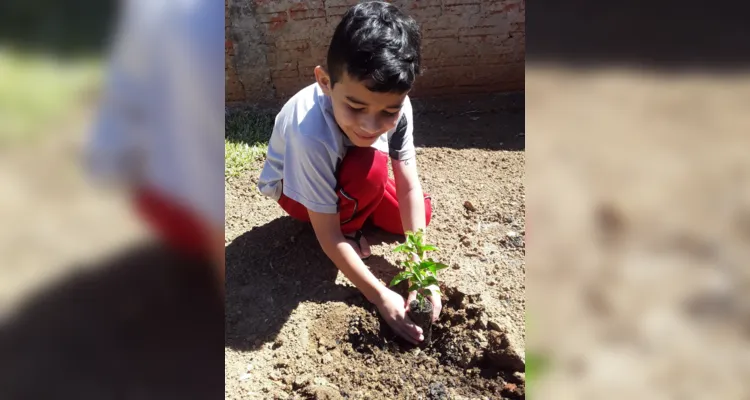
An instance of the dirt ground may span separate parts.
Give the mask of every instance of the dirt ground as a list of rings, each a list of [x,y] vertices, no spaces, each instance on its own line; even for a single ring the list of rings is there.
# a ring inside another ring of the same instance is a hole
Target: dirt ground
[[[258,169],[226,182],[226,208],[227,272],[225,385],[226,398],[239,399],[297,398],[332,399],[469,399],[524,398],[525,283],[524,104],[523,95],[494,95],[415,102],[415,135],[420,175],[425,192],[433,195],[434,213],[427,239],[442,250],[434,255],[452,268],[442,271],[445,309],[434,331],[433,347],[419,350],[395,339],[375,311],[320,250],[310,226],[289,219],[276,204],[262,196],[256,189]],[[372,228],[365,230],[374,254],[365,264],[385,283],[397,273],[395,255],[390,252],[400,239]]]

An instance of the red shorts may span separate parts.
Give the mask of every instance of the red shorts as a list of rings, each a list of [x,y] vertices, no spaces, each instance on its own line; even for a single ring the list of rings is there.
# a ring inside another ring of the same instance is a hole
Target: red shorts
[[[136,190],[134,201],[137,212],[155,232],[160,239],[170,246],[186,254],[202,256],[209,256],[211,251],[211,234],[208,223],[202,219],[198,215],[165,194],[152,188],[142,187]]]

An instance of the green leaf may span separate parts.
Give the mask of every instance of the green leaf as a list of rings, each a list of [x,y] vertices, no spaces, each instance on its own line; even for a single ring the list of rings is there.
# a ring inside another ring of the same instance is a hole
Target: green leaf
[[[408,271],[403,271],[395,276],[392,281],[391,280],[390,286],[395,286],[397,285],[404,280],[408,278],[412,274]]]
[[[421,283],[425,286],[438,285],[438,282],[436,278],[432,276],[428,276],[430,277],[426,277]]]
[[[407,244],[401,244],[393,249],[393,252],[408,252],[409,250],[406,245]]]
[[[419,280],[421,280],[421,275],[419,267],[416,263],[413,264],[411,268],[412,274],[413,277]]]
[[[438,248],[432,245],[424,245],[422,248],[422,250],[426,252],[427,251],[437,251],[438,249]]]
[[[415,243],[414,236],[411,232],[408,232],[406,238],[406,243],[407,243],[412,247],[413,247]]]
[[[420,304],[420,305],[424,305],[424,297],[421,293],[417,292],[417,299]]]
[[[411,292],[420,289],[420,285],[418,284],[413,284],[408,288],[408,292]]]
[[[449,267],[448,265],[440,263],[435,263],[436,269],[438,271]]]

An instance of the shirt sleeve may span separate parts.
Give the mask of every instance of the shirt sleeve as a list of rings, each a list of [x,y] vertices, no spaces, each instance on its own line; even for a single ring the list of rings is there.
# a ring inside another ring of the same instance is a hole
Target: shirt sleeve
[[[301,204],[309,210],[320,213],[329,214],[338,214],[338,197],[335,190],[337,181],[335,173],[338,162],[338,156],[333,156],[324,143],[314,138],[299,134],[293,134],[287,140],[287,147],[285,152],[283,174],[283,194]]]
[[[402,116],[394,131],[389,138],[389,154],[392,159],[403,161],[414,158],[416,154],[413,137],[413,118],[411,105],[407,97],[407,100],[404,105]]]

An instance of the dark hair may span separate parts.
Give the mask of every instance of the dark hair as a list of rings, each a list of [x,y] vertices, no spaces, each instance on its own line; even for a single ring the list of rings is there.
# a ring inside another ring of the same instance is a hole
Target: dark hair
[[[366,2],[355,5],[348,10],[334,32],[327,55],[327,64],[332,86],[340,79],[345,68],[351,77],[363,82],[373,92],[395,92],[402,93],[409,90],[420,71],[420,45],[421,39],[419,29],[415,20],[401,12],[396,6],[383,2]]]

